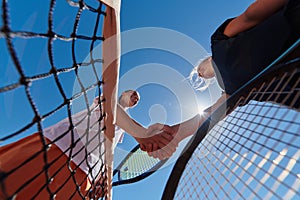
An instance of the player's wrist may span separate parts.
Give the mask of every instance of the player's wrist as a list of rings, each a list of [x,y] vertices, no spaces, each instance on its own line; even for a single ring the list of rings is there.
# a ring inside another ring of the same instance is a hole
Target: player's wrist
[[[148,137],[147,134],[147,129],[145,127],[139,126],[141,127],[136,127],[134,133],[134,135],[131,135],[138,141],[143,141],[143,138],[147,138]]]

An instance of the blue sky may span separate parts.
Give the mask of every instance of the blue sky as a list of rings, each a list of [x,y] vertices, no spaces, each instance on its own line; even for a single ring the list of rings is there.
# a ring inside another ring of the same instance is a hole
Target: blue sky
[[[189,74],[196,60],[204,56],[206,51],[210,54],[210,36],[218,26],[226,19],[240,14],[253,1],[247,0],[243,1],[237,0],[194,0],[186,1],[180,0],[146,1],[122,0],[121,12],[122,50],[119,92],[133,87],[138,90],[141,96],[141,100],[137,107],[129,111],[130,115],[145,127],[155,122],[165,123],[172,125],[190,117],[209,105],[220,93],[216,84],[207,92],[196,92],[189,88],[185,79]],[[16,90],[0,94],[1,116],[0,115],[1,136],[15,131],[32,121],[33,115],[25,95],[23,86]],[[47,28],[47,15],[49,6],[48,2],[31,0],[27,1],[9,0],[9,10],[11,17],[11,29],[16,30],[28,30],[36,32],[45,32]],[[151,200],[160,199],[163,189],[174,163],[174,158],[169,164],[145,180],[129,185],[114,187],[113,194],[115,200],[140,199]],[[13,40],[19,58],[27,76],[48,72],[50,67],[47,55],[47,42],[45,38],[27,40],[17,39]],[[32,83],[31,88],[32,95],[41,114],[47,113],[61,103],[62,99],[57,88],[52,87],[54,83],[53,78],[49,77]],[[65,2],[58,1],[55,8],[54,17],[55,31],[63,35],[71,32],[76,9],[66,6]],[[0,87],[13,83],[18,82],[19,75],[13,66],[5,45],[5,41],[1,37],[0,44],[1,49],[0,58]],[[70,51],[63,51],[70,48],[70,42],[55,41],[53,53],[57,67],[64,66],[70,67],[72,63]],[[78,29],[79,33],[91,33],[94,26],[92,16],[84,12]],[[75,76],[72,72],[68,74],[60,74],[67,96],[71,96],[74,92],[73,83]],[[64,107],[43,122],[43,126],[46,127],[66,117],[66,108]],[[118,146],[120,150],[129,150],[137,144],[130,136],[126,135],[123,143]],[[34,126],[23,133],[21,137],[34,132],[38,129]],[[82,62],[86,55],[78,52],[77,59]],[[78,41],[77,46],[85,48],[85,43]],[[145,38],[150,38],[147,44]],[[4,25],[2,19],[0,25]],[[151,49],[151,43],[155,45]],[[120,161],[116,158],[116,163]]]

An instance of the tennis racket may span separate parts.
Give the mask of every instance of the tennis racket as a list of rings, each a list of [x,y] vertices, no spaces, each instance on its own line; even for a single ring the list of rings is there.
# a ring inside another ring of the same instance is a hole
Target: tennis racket
[[[147,152],[143,151],[140,149],[139,145],[136,145],[130,152],[113,172],[114,179],[116,179],[113,183],[112,185],[115,186],[132,183],[139,181],[149,176],[159,169],[168,159],[162,160],[148,156]]]

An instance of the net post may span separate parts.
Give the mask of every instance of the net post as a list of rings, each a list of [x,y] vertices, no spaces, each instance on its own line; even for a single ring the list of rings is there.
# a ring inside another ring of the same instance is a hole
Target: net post
[[[101,2],[108,4],[107,5],[106,10],[106,18],[105,16],[103,35],[104,35],[103,50],[103,60],[104,60],[102,72],[103,74],[103,95],[105,99],[103,104],[105,115],[106,113],[105,124],[106,128],[104,132],[106,138],[105,143],[105,155],[107,175],[107,189],[106,200],[112,200],[112,187],[113,165],[113,156],[114,150],[112,145],[114,136],[115,128],[115,121],[117,102],[118,80],[119,75],[120,53],[120,25],[119,21],[120,15],[119,16],[120,8],[120,0],[113,1],[105,0]]]

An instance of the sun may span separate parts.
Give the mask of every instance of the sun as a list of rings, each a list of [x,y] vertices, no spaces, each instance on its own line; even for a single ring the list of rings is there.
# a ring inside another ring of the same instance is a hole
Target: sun
[[[202,106],[204,105],[198,105],[198,114],[201,115],[204,113],[205,107]]]

